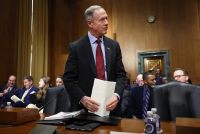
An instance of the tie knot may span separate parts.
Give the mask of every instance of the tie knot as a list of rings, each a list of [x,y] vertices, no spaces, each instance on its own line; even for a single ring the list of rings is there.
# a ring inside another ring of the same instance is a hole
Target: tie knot
[[[99,37],[96,41],[97,44],[100,44],[101,42],[100,38]]]

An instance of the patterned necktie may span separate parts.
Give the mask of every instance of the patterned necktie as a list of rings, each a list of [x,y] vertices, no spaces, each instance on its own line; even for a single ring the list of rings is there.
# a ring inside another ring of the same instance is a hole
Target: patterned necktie
[[[100,43],[101,44],[100,39],[99,38],[96,42],[97,42],[96,55],[96,64],[97,78],[103,80],[105,80],[105,74],[104,61],[102,52],[101,47]]]
[[[144,101],[143,114],[143,115],[144,120],[147,116],[147,111],[149,102],[150,94],[150,90],[149,89],[145,87],[146,95],[146,97]]]

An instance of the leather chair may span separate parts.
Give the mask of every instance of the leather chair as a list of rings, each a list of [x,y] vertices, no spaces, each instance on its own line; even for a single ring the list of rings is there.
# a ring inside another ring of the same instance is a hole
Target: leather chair
[[[154,107],[156,107],[158,109],[158,113],[160,116],[162,118],[160,119],[165,121],[166,120],[175,121],[176,119],[176,117],[200,117],[200,110],[199,106],[200,100],[200,86],[189,84],[174,81],[163,85],[155,86],[153,91]]]
[[[47,89],[45,100],[44,109],[44,113],[48,115],[57,114],[55,113],[62,112],[60,111],[66,112],[70,111],[70,104],[71,106],[69,95],[64,86],[59,86],[57,87],[52,87]]]

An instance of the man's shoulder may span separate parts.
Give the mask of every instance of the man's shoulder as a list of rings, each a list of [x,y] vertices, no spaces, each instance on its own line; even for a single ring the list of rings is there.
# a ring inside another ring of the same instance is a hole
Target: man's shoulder
[[[12,91],[17,92],[21,89],[16,86],[13,86]]]
[[[70,43],[71,46],[78,46],[84,43],[85,42],[89,42],[89,39],[87,35],[86,35],[84,36],[83,36],[76,40]]]
[[[16,85],[12,87],[14,88],[12,89],[18,89],[20,88]]]
[[[107,42],[118,43],[118,42],[108,37],[104,36],[103,35],[104,41],[105,42]]]
[[[33,91],[39,91],[39,87],[38,89],[37,87],[33,85],[34,86],[30,89]]]
[[[135,90],[143,89],[143,86],[136,86],[131,89]]]
[[[132,90],[130,91],[135,92],[143,92],[144,87],[142,86],[137,86],[130,89]]]

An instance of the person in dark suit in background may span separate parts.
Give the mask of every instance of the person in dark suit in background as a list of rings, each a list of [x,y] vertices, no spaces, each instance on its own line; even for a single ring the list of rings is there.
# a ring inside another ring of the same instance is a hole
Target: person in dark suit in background
[[[115,93],[106,106],[106,110],[111,112],[111,114],[117,116],[121,116],[120,110],[120,106],[119,102],[127,79],[125,70],[122,61],[122,57],[120,47],[118,42],[104,36],[107,32],[108,26],[108,16],[104,8],[97,5],[93,5],[86,9],[85,13],[85,17],[89,30],[87,35],[74,42],[69,45],[69,56],[67,60],[63,77],[65,86],[68,91],[71,98],[71,110],[77,110],[83,108],[83,107],[92,112],[98,111],[99,107],[99,103],[90,98],[94,81],[94,78],[97,78],[109,81],[116,81]],[[99,44],[101,50],[100,53],[103,55],[103,68],[102,66],[103,73],[97,68],[101,66],[99,65],[96,66],[99,55],[95,55],[99,52],[95,51]]]
[[[123,95],[121,101],[122,116],[122,117],[126,117],[127,113],[127,109],[129,101],[131,94],[131,89],[139,86],[143,86],[144,84],[143,78],[143,74],[138,74],[134,83],[135,84],[130,84],[130,82],[129,82],[124,90]]]
[[[10,75],[6,84],[2,89],[0,92],[0,104],[5,105],[6,105],[6,102],[11,102],[11,104],[15,103],[11,100],[11,96],[15,95],[17,96],[19,92],[19,90],[16,84],[16,76],[14,75]]]
[[[143,86],[139,86],[131,89],[131,94],[130,99],[128,104],[127,113],[127,117],[130,118],[137,118],[141,119],[146,117],[147,111],[151,110],[152,106],[153,106],[152,97],[152,92],[153,94],[152,88],[155,84],[155,75],[151,72],[146,72],[142,74],[144,75],[143,76],[144,84]]]
[[[25,77],[23,83],[24,81],[24,86],[21,90],[20,88],[19,95],[17,97],[21,100],[15,101],[16,102],[12,105],[15,107],[25,107],[31,103],[30,100],[30,95],[38,92],[39,90],[38,88],[33,85],[33,77],[31,76],[27,76]],[[17,99],[13,99],[13,95],[11,98],[13,101]]]

